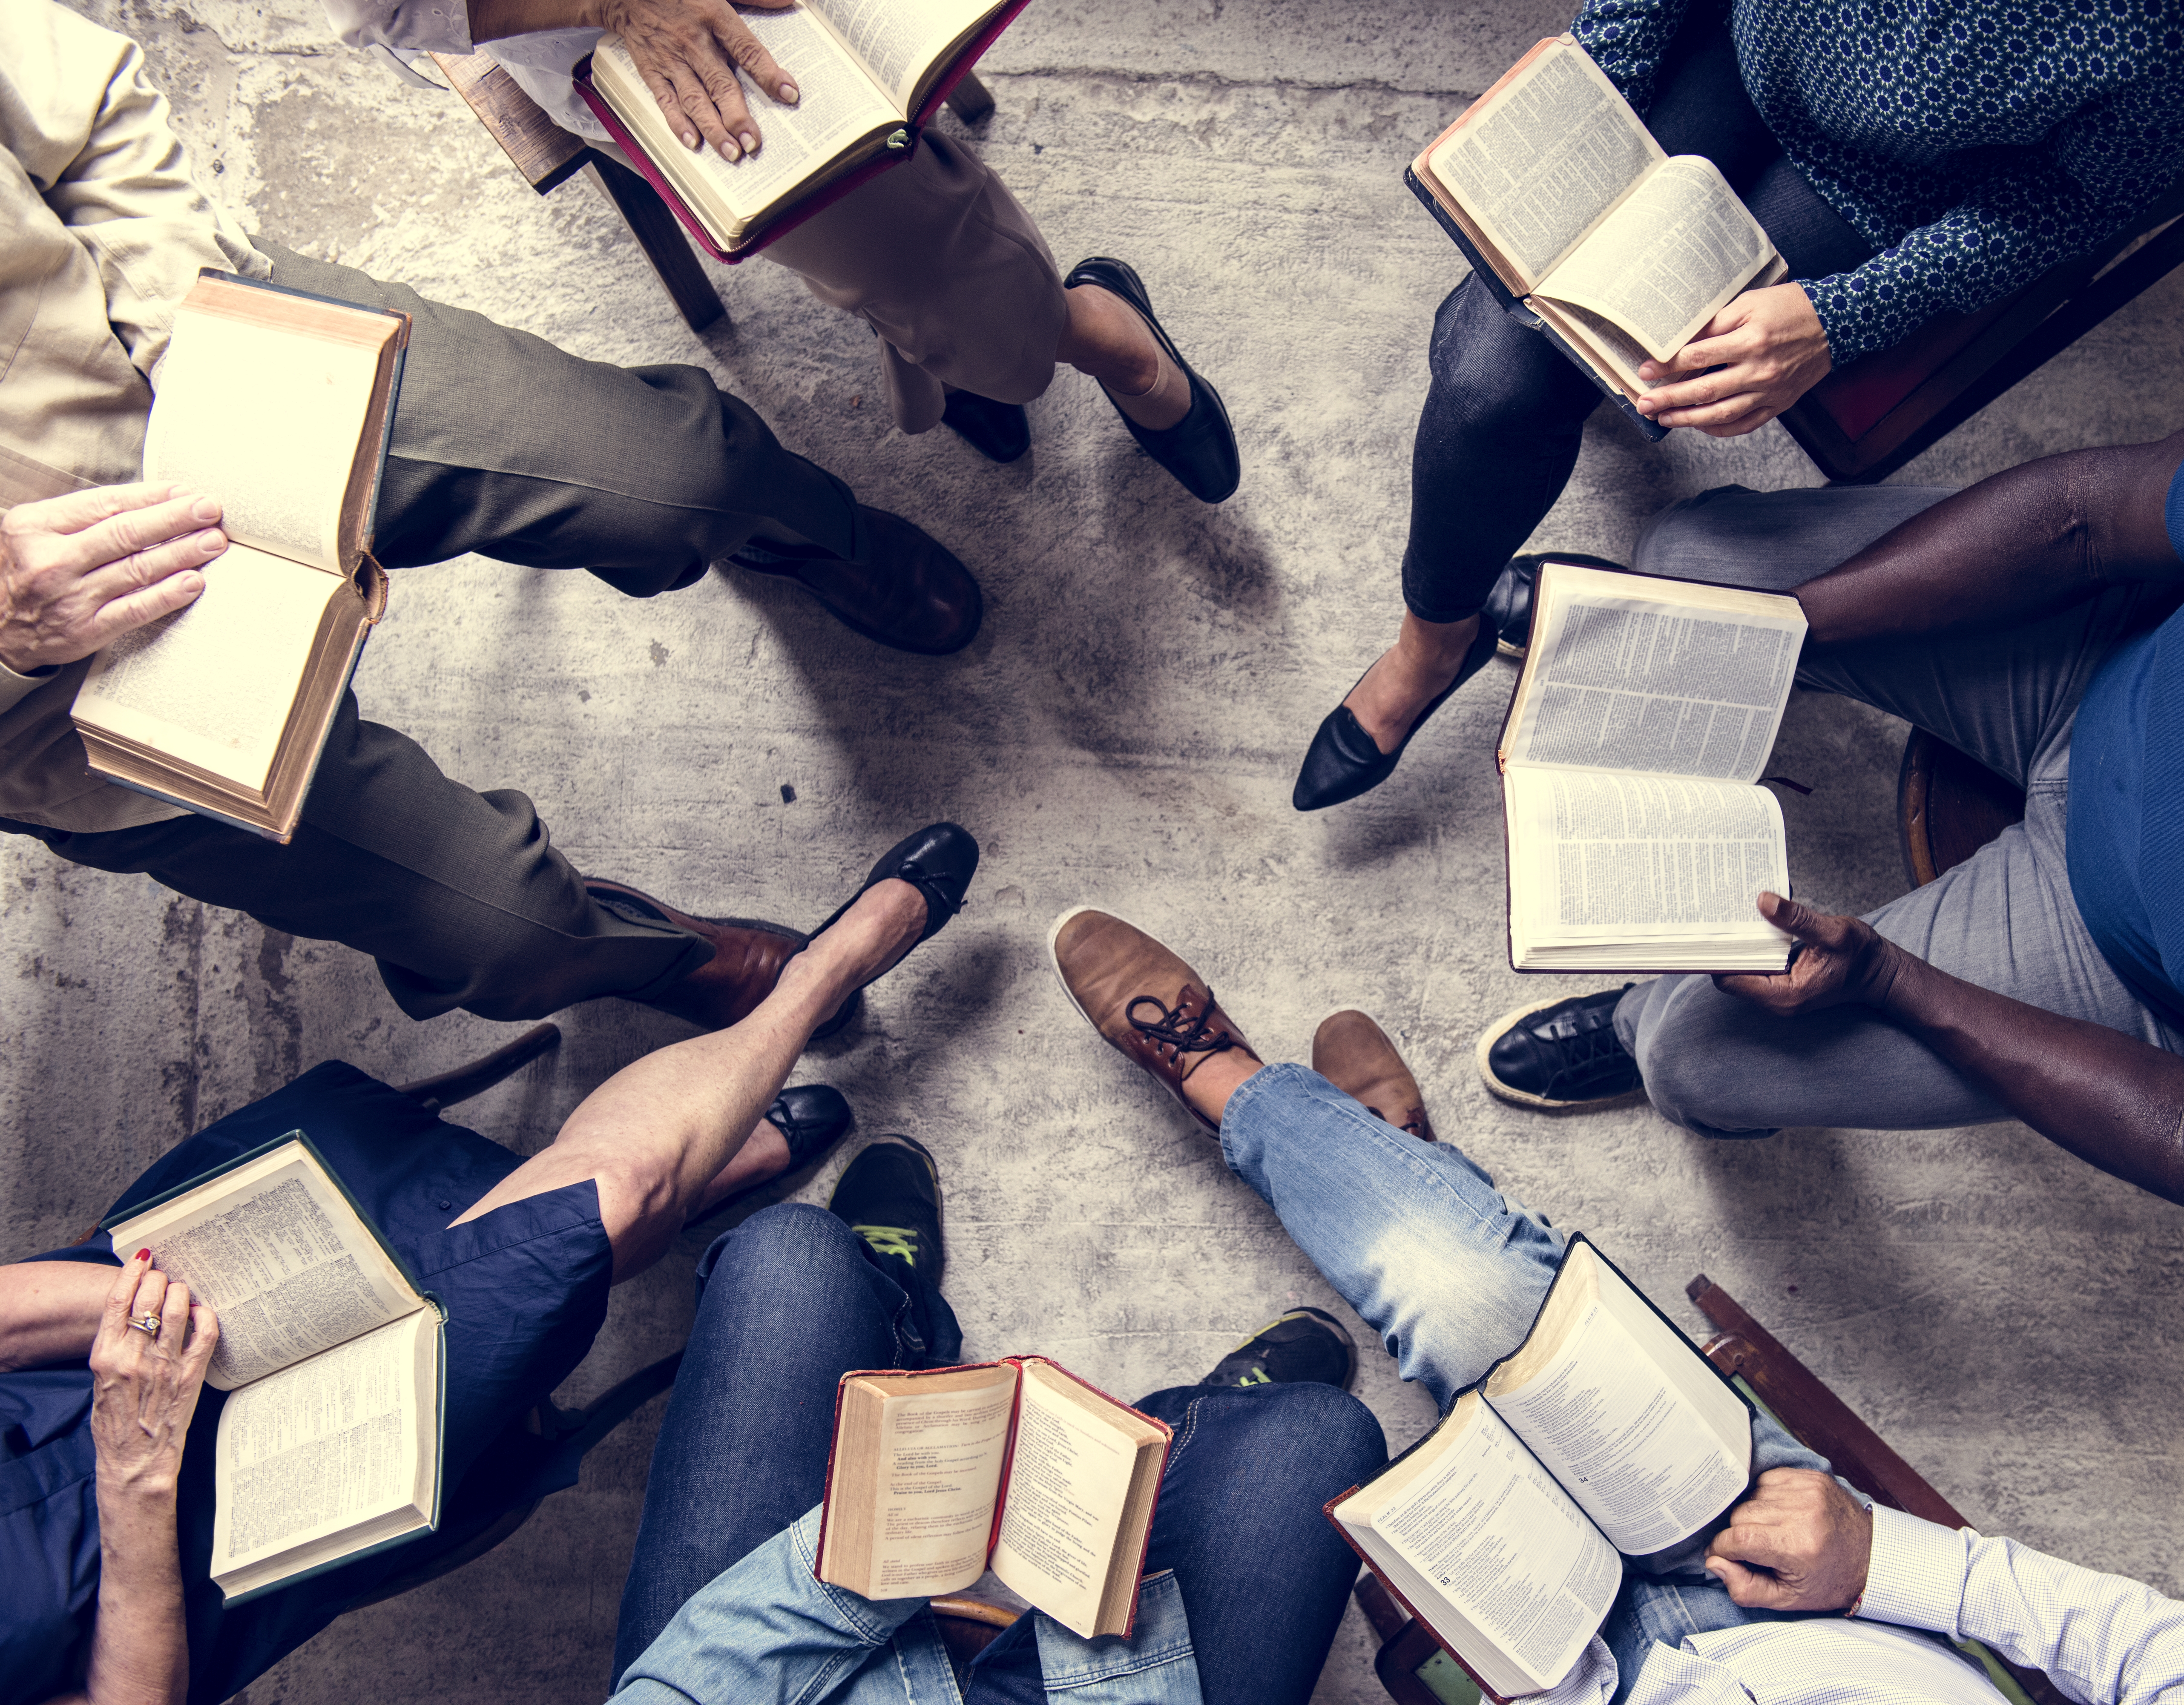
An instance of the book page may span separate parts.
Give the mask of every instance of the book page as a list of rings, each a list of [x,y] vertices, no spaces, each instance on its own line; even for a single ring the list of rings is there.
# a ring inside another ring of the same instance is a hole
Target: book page
[[[992,1570],[1008,1585],[1080,1635],[1093,1636],[1137,1457],[1134,1442],[1042,1381],[1037,1363],[1027,1364],[1017,1416],[1017,1432],[999,1538],[993,1554]]]
[[[1543,54],[1530,72],[1479,105],[1430,156],[1430,169],[1457,198],[1489,239],[1522,272],[1521,283],[1529,291],[1555,269],[1663,153],[1627,103],[1581,47],[1567,46]]]
[[[794,107],[779,104],[742,76],[744,97],[763,136],[760,151],[730,163],[709,145],[689,150],[671,131],[624,45],[616,36],[602,36],[593,55],[593,83],[615,112],[643,142],[650,158],[687,203],[707,222],[722,248],[734,248],[749,222],[794,194],[806,180],[823,176],[833,156],[878,127],[903,123],[900,114],[852,57],[805,5],[777,11],[744,9],[738,15],[797,84],[800,98]]]
[[[868,1596],[880,1600],[951,1591],[975,1581],[984,1571],[1008,1436],[1015,1378],[1005,1368],[994,1382],[981,1388],[889,1397],[883,1412],[880,1434],[879,1502],[872,1532]]]
[[[356,595],[351,583],[247,546],[232,544],[204,568],[205,589],[192,605],[118,639],[98,655],[75,701],[74,715],[114,737],[148,746],[249,790],[264,790],[327,607],[335,599]]]
[[[1620,1586],[1622,1569],[1617,1552],[1491,1409],[1482,1407],[1462,1440],[1401,1496],[1373,1517],[1373,1530],[1413,1570],[1529,1675],[1534,1688],[1552,1685],[1566,1674],[1605,1617]]]
[[[1759,917],[1755,900],[1762,889],[1788,894],[1786,841],[1779,804],[1766,789],[1752,785],[1644,776],[1513,767],[1504,777],[1511,827],[1513,906],[1523,909],[1526,939],[1630,940],[1649,933],[1752,934],[1786,944],[1787,939]]]
[[[812,0],[905,116],[910,114],[918,86],[928,72],[941,69],[952,47],[973,31],[993,8],[991,0]]]
[[[1697,1356],[1581,1243],[1571,1256],[1532,1337],[1546,1340],[1535,1356],[1533,1342],[1486,1382],[1485,1398],[1619,1550],[1635,1556],[1658,1552],[1684,1540],[1724,1511],[1746,1487],[1749,1458],[1749,1424],[1745,1407],[1706,1368],[1696,1366]],[[1620,1308],[1600,1290],[1610,1284],[1624,1293]]]
[[[341,573],[339,523],[342,508],[377,375],[378,351],[359,343],[331,341],[284,326],[250,323],[228,315],[193,310],[186,304],[179,312],[147,431],[142,476],[148,481],[176,481],[214,498],[223,504],[222,528],[231,539],[337,574]]]
[[[1795,674],[1807,624],[1794,600],[1760,595],[1778,608],[1766,614],[1719,612],[1670,602],[1683,583],[1653,582],[1663,595],[1645,598],[1590,592],[1568,598],[1545,596],[1535,627],[1536,663],[1529,659],[1504,755],[1507,766],[1558,766],[1755,782],[1772,749]],[[1595,582],[1635,587],[1636,577],[1593,571]],[[1588,571],[1551,565],[1557,582]]]
[[[427,1312],[401,1319],[255,1382],[230,1396],[220,1416],[217,1435],[216,1502],[212,1571],[219,1575],[415,1503],[420,1476],[421,1422],[433,1412],[436,1393],[422,1389],[432,1359],[421,1353],[420,1334],[437,1335],[438,1321]]]
[[[207,1380],[217,1389],[233,1390],[421,1307],[421,1301],[381,1249],[371,1233],[307,1150],[295,1142],[113,1227],[115,1247],[150,1247],[159,1267],[214,1308],[221,1330]]]
[[[1592,233],[1584,246],[1555,265],[1537,287],[1538,294],[1596,312],[1625,329],[1658,360],[1671,358],[1774,258],[1773,246],[1712,161],[1698,156],[1675,156],[1661,164]]]

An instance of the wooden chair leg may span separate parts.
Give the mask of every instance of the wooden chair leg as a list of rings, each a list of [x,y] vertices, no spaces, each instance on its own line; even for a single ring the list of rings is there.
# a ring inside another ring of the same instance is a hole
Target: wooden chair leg
[[[724,306],[671,210],[643,177],[617,162],[594,153],[590,165],[602,187],[619,209],[687,325],[693,332],[701,331],[724,315]]]
[[[542,1023],[498,1050],[448,1072],[399,1087],[434,1111],[468,1100],[501,1082],[521,1067],[557,1046],[562,1034],[554,1023]]]
[[[996,105],[994,97],[974,72],[966,72],[946,98],[945,103],[960,120],[967,124],[976,124],[993,113]]]

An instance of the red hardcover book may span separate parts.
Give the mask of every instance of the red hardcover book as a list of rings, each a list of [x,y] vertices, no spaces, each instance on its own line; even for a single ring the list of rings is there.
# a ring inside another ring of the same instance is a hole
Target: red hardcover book
[[[1045,1357],[1017,1357],[922,1373],[868,1369],[843,1374],[838,1391],[815,1575],[874,1600],[960,1592],[990,1569],[1011,1590],[1084,1636],[1130,1632],[1171,1433],[1166,1424],[1124,1405]],[[1009,1496],[1019,1477],[1042,1493],[1009,1520]]]
[[[588,55],[576,66],[572,75],[577,92],[639,172],[666,203],[702,250],[726,265],[740,264],[880,173],[906,163],[915,153],[922,130],[952,91],[1029,1],[1010,0],[984,17],[972,34],[945,58],[944,69],[922,89],[913,110],[895,109],[900,122],[883,140],[867,132],[860,146],[878,151],[846,170],[828,176],[825,160],[819,166],[819,179],[807,192],[791,192],[783,202],[755,217],[736,242],[724,242],[675,182],[650,146],[634,132],[632,120],[616,111],[595,76],[597,55]],[[746,86],[746,94],[762,134],[777,107]],[[827,0],[800,0],[824,21]],[[655,104],[645,97],[645,117],[633,122],[650,125]],[[844,36],[828,25],[827,32],[854,58]],[[807,92],[805,99],[822,102],[829,92]],[[744,15],[759,21],[778,14],[752,12]],[[660,149],[680,146],[663,139],[655,143]],[[763,145],[755,161],[766,159]]]

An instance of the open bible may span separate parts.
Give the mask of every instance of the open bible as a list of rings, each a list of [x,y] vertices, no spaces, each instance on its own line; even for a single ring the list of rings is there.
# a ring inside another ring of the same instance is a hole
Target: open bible
[[[1170,1430],[1165,1424],[1114,1401],[1045,1358],[1028,1357],[931,1372],[850,1372],[839,1383],[816,1577],[872,1599],[927,1596],[970,1588],[986,1574],[1084,1637],[1130,1631]]]
[[[117,1249],[149,1248],[159,1268],[214,1309],[220,1329],[206,1384],[228,1394],[217,1428],[212,1578],[231,1602],[282,1585],[436,1527],[438,1519],[444,1381],[443,1318],[300,1131],[254,1151],[106,1224]]]
[[[1028,0],[801,0],[783,10],[743,9],[738,15],[798,86],[795,106],[776,103],[744,77],[744,95],[764,138],[760,150],[731,163],[706,145],[694,150],[679,141],[620,36],[607,35],[574,73],[578,93],[696,238],[716,259],[739,260],[877,171],[908,159],[919,129]]]
[[[93,769],[109,780],[286,843],[292,834],[337,707],[370,629],[385,610],[387,577],[369,554],[374,509],[410,324],[407,314],[339,303],[205,269],[180,308],[147,431],[143,479],[176,482],[220,501],[228,549],[203,569],[205,589],[189,607],[120,638],[99,654],[74,702],[72,716]]]
[[[1568,35],[1540,42],[1412,163],[1405,181],[1451,237],[1503,308],[1560,347],[1652,439],[1666,434],[1631,405],[1652,387],[1637,375],[1643,360],[1670,359],[1742,289],[1780,282],[1787,267],[1713,162],[1699,156],[1668,156],[1588,53]]]
[[[1780,802],[1758,782],[1780,729],[1807,626],[1794,597],[1546,561],[1536,578],[1531,644],[1515,689],[1497,755],[1504,790],[1511,963],[1517,971],[1783,971],[1791,940],[1758,914],[1760,891],[1791,894]]]
[[[1384,1583],[1488,1693],[1501,1700],[1545,1691],[1561,1683],[1604,1621],[1622,1583],[1621,1557],[1658,1553],[1709,1528],[1747,1489],[1752,1468],[1750,1412],[1732,1386],[1588,1241],[1575,1237],[1525,1342],[1462,1396],[1434,1429],[1370,1480],[1328,1502],[1326,1514]]]

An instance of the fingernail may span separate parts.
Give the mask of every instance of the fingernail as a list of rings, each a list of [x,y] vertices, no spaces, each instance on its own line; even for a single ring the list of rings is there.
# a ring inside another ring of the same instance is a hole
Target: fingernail
[[[699,139],[696,133],[687,131],[682,134],[682,140],[686,147],[695,149],[699,146]]]
[[[217,502],[208,498],[200,498],[194,502],[191,511],[193,518],[201,521],[217,521],[221,515],[221,507]]]
[[[152,1252],[147,1248],[139,1251],[134,1259],[139,1260],[149,1260]]]
[[[785,103],[794,103],[800,99],[800,91],[793,81],[783,80],[778,86],[777,98]]]
[[[223,547],[226,542],[224,535],[219,530],[209,530],[197,534],[194,542],[198,548],[209,553],[216,551]]]
[[[738,138],[744,150],[747,153],[754,153],[758,150],[760,144],[758,138],[755,135],[746,134]]]

